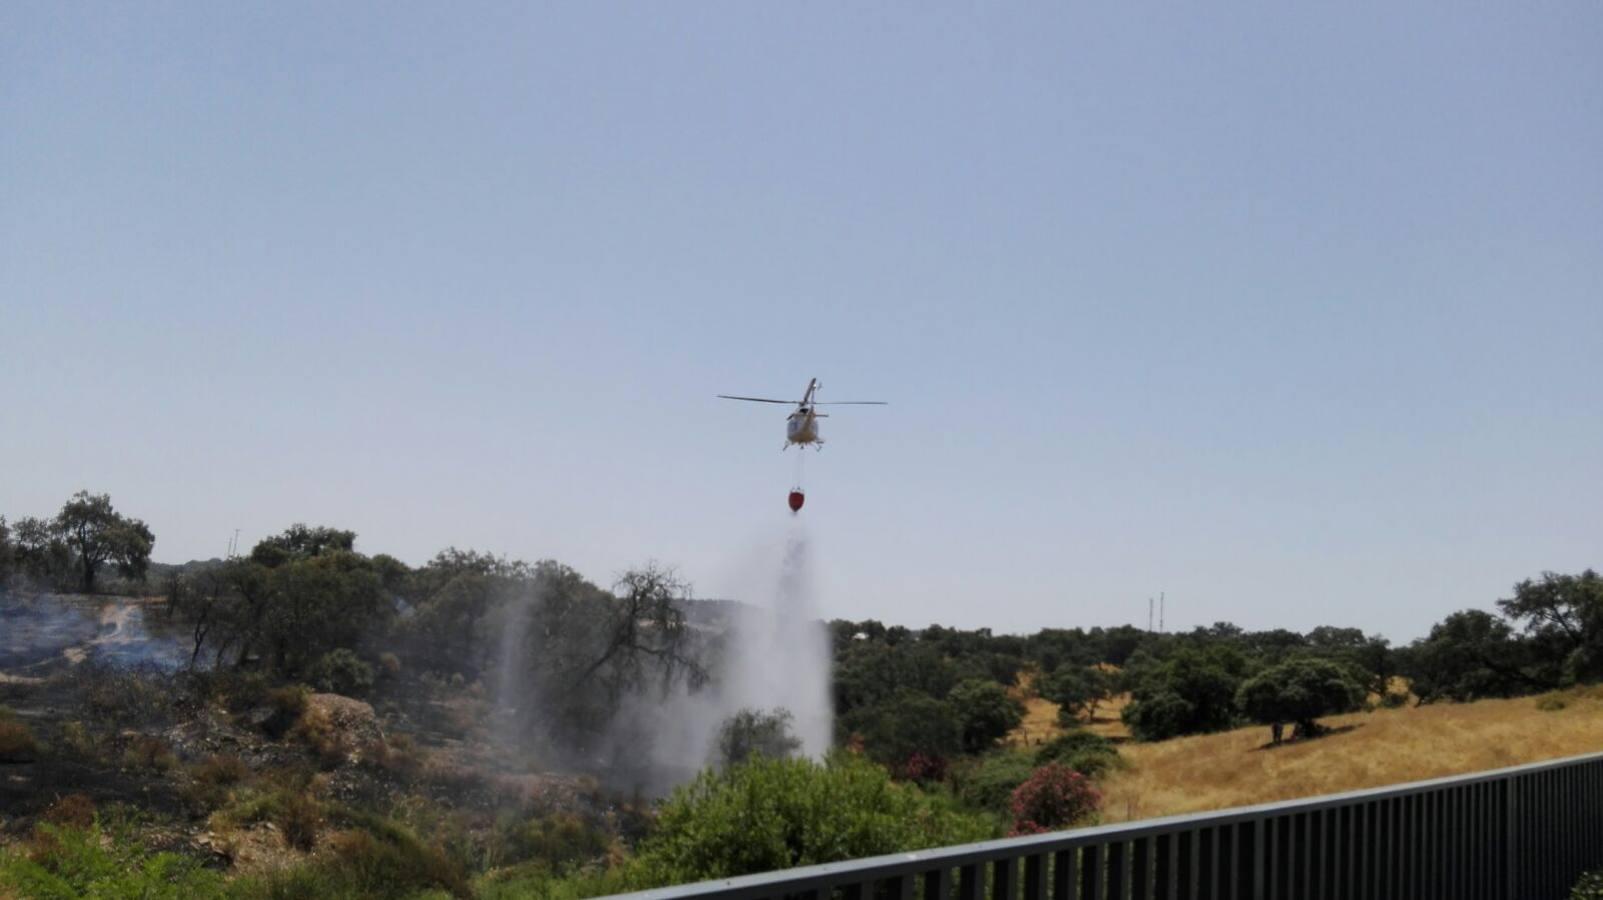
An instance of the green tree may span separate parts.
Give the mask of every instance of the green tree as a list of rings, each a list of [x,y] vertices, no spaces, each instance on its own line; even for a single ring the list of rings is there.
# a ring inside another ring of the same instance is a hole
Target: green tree
[[[720,728],[715,755],[717,764],[725,769],[737,765],[755,755],[766,758],[779,759],[791,757],[801,748],[801,742],[791,731],[792,714],[786,709],[769,710],[743,709],[727,719]]]
[[[871,706],[861,707],[843,717],[844,732],[860,737],[864,750],[875,761],[897,769],[917,755],[940,760],[954,756],[963,747],[959,719],[949,703],[905,687],[898,693]]]
[[[1237,717],[1236,693],[1247,672],[1247,659],[1229,644],[1214,644],[1201,649],[1185,648],[1177,651],[1168,659],[1141,667],[1140,681],[1132,686],[1132,699],[1120,716],[1138,740],[1160,740],[1180,735],[1221,730],[1233,726]]]
[[[55,520],[55,529],[72,552],[81,575],[80,587],[85,593],[93,593],[98,572],[108,562],[113,563],[122,575],[143,581],[154,541],[154,534],[141,520],[128,518],[116,512],[107,494],[93,495],[81,490],[66,502]]]
[[[1280,743],[1282,723],[1295,723],[1297,737],[1312,737],[1318,733],[1317,718],[1352,711],[1362,703],[1365,693],[1364,688],[1347,667],[1330,660],[1315,658],[1293,658],[1256,674],[1243,683],[1238,691],[1238,703],[1245,714],[1256,721],[1271,726],[1273,743]]]
[[[850,715],[857,709],[881,704],[888,698],[904,691],[913,691],[937,699],[945,698],[958,680],[955,667],[938,648],[921,641],[905,642],[894,646],[880,641],[865,640],[851,642],[837,658],[833,682],[836,711],[843,716]]]
[[[1023,703],[1011,696],[999,682],[982,679],[970,679],[960,683],[953,688],[947,699],[957,718],[963,750],[968,753],[978,753],[988,750],[1020,724],[1025,712]]]
[[[263,539],[254,546],[250,555],[251,560],[269,568],[274,568],[292,561],[308,559],[336,551],[353,552],[356,536],[355,532],[323,526],[313,527],[297,522],[280,534]]]
[[[1415,642],[1402,656],[1411,689],[1422,704],[1443,700],[1463,702],[1492,697],[1505,697],[1557,687],[1557,675],[1550,665],[1541,665],[1532,647],[1521,641],[1508,623],[1485,611],[1467,610],[1452,614],[1434,627],[1426,638]]]
[[[1070,664],[1062,667],[1050,675],[1040,689],[1041,696],[1059,705],[1060,709],[1059,721],[1067,727],[1077,727],[1079,717],[1084,716],[1089,722],[1094,716],[1096,706],[1110,697],[1114,687],[1114,679],[1100,668]]]
[[[25,517],[16,521],[12,527],[16,570],[32,580],[53,584],[67,583],[72,565],[72,553],[53,521],[34,517]]]
[[[1525,631],[1537,645],[1540,655],[1557,663],[1556,677],[1565,684],[1603,679],[1603,576],[1588,568],[1577,576],[1544,572],[1538,581],[1528,579],[1515,585],[1513,598],[1498,600],[1498,606],[1509,619],[1525,622]]]

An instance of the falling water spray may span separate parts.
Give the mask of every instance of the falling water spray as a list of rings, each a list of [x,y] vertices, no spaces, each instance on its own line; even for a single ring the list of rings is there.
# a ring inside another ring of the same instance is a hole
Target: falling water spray
[[[812,545],[804,524],[794,517],[789,525],[769,604],[743,620],[734,635],[736,647],[729,686],[730,712],[743,708],[789,710],[804,753],[818,757],[828,750],[832,740],[833,716],[830,687],[830,652],[828,631],[818,614],[814,586]]]

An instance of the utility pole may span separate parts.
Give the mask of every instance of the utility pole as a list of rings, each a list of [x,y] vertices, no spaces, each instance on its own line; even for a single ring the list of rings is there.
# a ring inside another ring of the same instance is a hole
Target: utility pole
[[[1148,626],[1147,630],[1150,634],[1153,630],[1154,599],[1149,596],[1148,601],[1149,609]]]
[[[1164,624],[1165,600],[1164,592],[1160,592],[1159,605],[1159,633],[1166,633]]]

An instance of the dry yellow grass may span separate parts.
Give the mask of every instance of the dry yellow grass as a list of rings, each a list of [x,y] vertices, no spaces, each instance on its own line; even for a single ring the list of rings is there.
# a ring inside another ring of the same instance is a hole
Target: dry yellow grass
[[[1130,742],[1120,747],[1129,766],[1104,782],[1104,820],[1113,822],[1271,802],[1465,773],[1603,750],[1603,690],[1591,688],[1546,695],[1565,702],[1565,709],[1541,711],[1536,697],[1384,710],[1323,719],[1335,732],[1315,740],[1265,749],[1269,729],[1261,727],[1146,744]]]

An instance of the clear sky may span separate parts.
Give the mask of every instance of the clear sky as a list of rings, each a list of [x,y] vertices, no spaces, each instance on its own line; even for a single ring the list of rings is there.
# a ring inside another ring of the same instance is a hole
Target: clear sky
[[[781,454],[784,408],[719,401],[717,392],[792,397],[817,375],[829,399],[888,399],[892,406],[837,409],[804,475],[820,606],[827,615],[1014,629],[1146,621],[1146,597],[1166,591],[1171,628],[1227,619],[1252,627],[1352,625],[1407,640],[1453,609],[1488,606],[1524,576],[1603,565],[1603,4],[1593,2],[1187,6],[1025,4],[6,4],[0,28],[0,513],[48,514],[85,486],[153,525],[162,562],[220,555],[237,526],[244,546],[299,519],[356,529],[360,548],[420,562],[447,544],[567,562],[599,582],[648,558],[676,564],[706,597],[760,591],[766,548],[785,535],[795,452]]]

